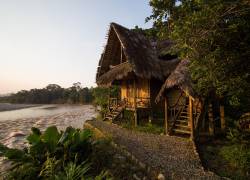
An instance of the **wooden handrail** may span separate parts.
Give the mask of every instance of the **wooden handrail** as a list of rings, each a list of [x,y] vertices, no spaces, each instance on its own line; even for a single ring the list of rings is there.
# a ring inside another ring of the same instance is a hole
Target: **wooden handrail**
[[[179,101],[183,94],[183,92],[181,92],[180,97],[179,95],[178,99],[174,105],[168,107],[171,108],[176,107]]]
[[[177,113],[175,114],[174,115],[172,127],[170,128],[170,132],[172,132],[174,127],[175,127],[176,122],[179,116],[183,110],[184,110],[185,106],[181,106],[181,108],[179,108]]]

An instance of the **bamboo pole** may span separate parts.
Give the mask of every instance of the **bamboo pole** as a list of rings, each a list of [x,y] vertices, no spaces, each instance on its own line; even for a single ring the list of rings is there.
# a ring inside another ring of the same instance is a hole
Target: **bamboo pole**
[[[137,109],[136,94],[136,82],[134,78],[133,85],[133,90],[134,94],[133,92],[134,98],[134,124],[136,128],[138,122],[137,121],[137,116],[138,118],[137,113]]]
[[[214,123],[213,114],[212,105],[210,102],[209,107],[208,112],[209,110],[208,114],[209,122],[209,134],[213,136],[215,134]]]
[[[194,129],[193,114],[193,102],[191,97],[189,97],[189,119],[191,132],[190,139],[193,140],[194,138]]]
[[[225,117],[224,106],[222,105],[220,105],[220,117],[221,125],[221,129],[224,133],[226,126],[225,121]]]
[[[165,119],[164,117],[165,121],[165,134],[168,135],[169,135],[168,122],[168,106],[167,97],[165,97],[164,105],[165,104],[164,106],[165,110],[164,108],[165,115]]]

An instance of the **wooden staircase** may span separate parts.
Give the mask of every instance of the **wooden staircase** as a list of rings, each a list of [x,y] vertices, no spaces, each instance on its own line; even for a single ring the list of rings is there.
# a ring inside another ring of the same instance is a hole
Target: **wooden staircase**
[[[110,112],[106,114],[103,120],[104,121],[110,121],[111,122],[115,120],[122,112],[125,108],[125,106],[117,106],[117,107],[111,110],[110,111]]]
[[[173,134],[174,133],[181,134],[185,134],[190,135],[191,133],[191,129],[188,122],[189,121],[188,106],[189,105],[185,105],[180,111],[177,116],[175,120],[174,121],[172,129]]]

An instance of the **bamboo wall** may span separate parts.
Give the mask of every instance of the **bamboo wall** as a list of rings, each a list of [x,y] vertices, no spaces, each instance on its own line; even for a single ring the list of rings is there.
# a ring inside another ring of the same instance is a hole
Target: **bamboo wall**
[[[127,101],[129,107],[134,108],[135,106],[135,97],[136,99],[137,107],[146,107],[150,102],[150,94],[149,81],[145,79],[144,79],[139,78],[135,79],[135,88],[134,85],[134,80],[132,79],[128,80],[124,80],[121,84],[121,99]]]

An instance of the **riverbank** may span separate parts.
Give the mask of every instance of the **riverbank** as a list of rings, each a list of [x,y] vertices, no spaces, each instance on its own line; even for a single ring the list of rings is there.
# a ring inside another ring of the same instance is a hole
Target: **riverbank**
[[[0,143],[1,143],[11,148],[22,148],[26,146],[26,142],[25,138],[30,132],[31,127],[36,127],[44,131],[47,127],[55,125],[60,130],[64,130],[66,127],[71,126],[77,128],[82,128],[85,121],[96,117],[97,113],[95,109],[92,105],[86,105],[72,106],[72,108],[69,106],[65,106],[60,105],[61,110],[57,113],[52,115],[47,115],[36,117],[28,118],[8,119],[0,121]],[[4,167],[3,162],[4,161],[0,160],[0,172]]]
[[[4,111],[8,111],[21,109],[33,107],[39,106],[40,105],[28,104],[18,104],[4,103],[0,103],[0,112]]]

